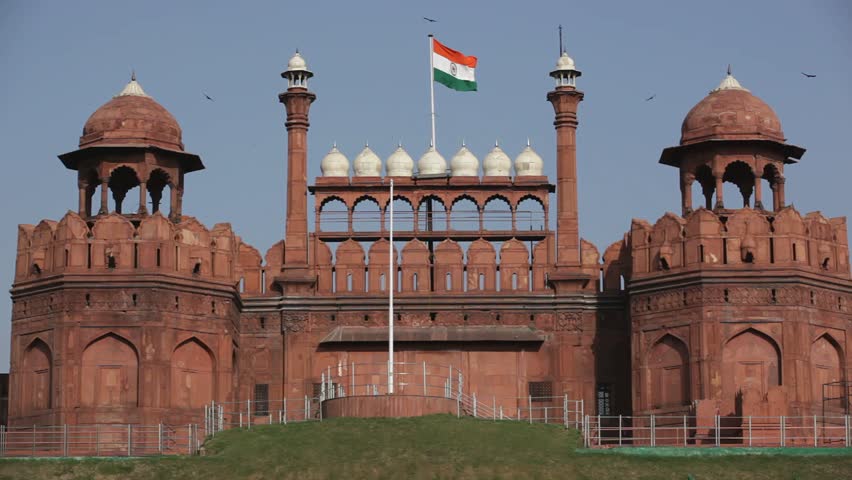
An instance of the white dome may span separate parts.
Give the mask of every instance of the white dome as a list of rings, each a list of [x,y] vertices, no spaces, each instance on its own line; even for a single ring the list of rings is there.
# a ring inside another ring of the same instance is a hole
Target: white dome
[[[564,51],[557,62],[556,70],[576,70],[575,61]]]
[[[382,163],[379,157],[366,145],[365,148],[355,157],[353,164],[355,176],[381,176],[382,167]]]
[[[321,170],[324,177],[349,177],[349,162],[345,155],[340,152],[335,145],[327,155],[323,159],[321,163]]]
[[[483,161],[484,176],[510,176],[512,162],[506,153],[496,145],[486,156]]]
[[[306,62],[297,50],[297,52],[291,58],[288,63],[288,71],[306,71],[307,67]]]
[[[472,152],[463,145],[451,160],[451,172],[452,176],[479,176],[479,162]]]
[[[386,170],[387,176],[405,176],[409,177],[413,175],[414,165],[414,161],[406,151],[400,145],[388,158],[386,162]]]
[[[515,172],[516,176],[543,176],[543,160],[532,148],[529,143],[516,158],[515,163]]]
[[[420,175],[441,174],[446,174],[447,164],[446,159],[437,152],[435,148],[430,146],[429,148],[418,161],[418,170]]]

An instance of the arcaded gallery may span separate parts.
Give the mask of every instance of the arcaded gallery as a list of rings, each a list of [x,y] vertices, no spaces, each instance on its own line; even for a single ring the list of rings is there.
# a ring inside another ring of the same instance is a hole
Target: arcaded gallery
[[[242,240],[227,222],[206,227],[182,208],[186,174],[203,183],[203,159],[183,146],[180,123],[134,79],[86,120],[77,150],[58,155],[63,167],[76,173],[77,195],[55,195],[71,209],[63,218],[19,226],[13,298],[9,425],[154,424],[200,423],[214,405],[233,405],[242,421],[280,421],[282,403],[285,415],[417,415],[471,407],[510,417],[572,406],[583,415],[709,415],[733,417],[849,414],[852,325],[852,291],[846,218],[797,211],[785,195],[786,181],[796,182],[796,169],[811,169],[802,147],[789,143],[774,110],[729,73],[684,116],[679,143],[644,161],[660,171],[660,185],[682,201],[653,222],[634,218],[623,237],[598,247],[582,239],[578,211],[577,145],[583,95],[576,62],[564,53],[551,73],[556,87],[541,96],[553,105],[557,151],[537,153],[531,145],[495,145],[489,152],[474,152],[464,145],[448,160],[432,147],[415,161],[401,145],[384,161],[367,146],[351,160],[336,145],[326,155],[307,152],[313,74],[297,52],[282,75],[288,86],[279,96],[287,121],[285,237],[262,253]],[[321,162],[322,176],[308,179],[308,162]],[[724,197],[725,182],[733,184],[741,195]],[[555,162],[556,179],[543,175],[544,165]],[[393,362],[389,361],[390,318],[393,322]],[[661,136],[676,126],[660,125]]]

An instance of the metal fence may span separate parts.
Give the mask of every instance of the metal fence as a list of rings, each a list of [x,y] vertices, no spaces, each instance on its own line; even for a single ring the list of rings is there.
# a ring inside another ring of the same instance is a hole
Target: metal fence
[[[851,447],[852,427],[849,416],[784,416],[764,417],[756,416],[742,417],[716,416],[701,417],[691,416],[586,416],[583,430],[586,447],[641,446],[645,447],[668,446],[699,447],[703,446],[748,447]]]
[[[322,420],[322,401],[354,396],[402,396],[437,397],[455,400],[457,416],[471,416],[484,419],[556,424],[579,429],[584,429],[583,400],[569,399],[567,395],[551,396],[502,397],[465,392],[465,376],[460,369],[451,365],[430,364],[425,362],[394,362],[392,370],[387,362],[339,364],[327,367],[320,375],[320,383],[314,385],[314,396],[276,400],[249,400],[241,402],[213,402],[204,408],[204,430],[212,435],[229,428],[250,428],[254,425]]]
[[[249,400],[242,402],[214,402],[204,407],[204,431],[212,435],[227,429],[236,428],[245,428],[249,429],[254,425],[285,424],[294,422],[315,421],[321,420],[321,411],[319,397],[304,396],[278,400]]]
[[[64,457],[87,456],[137,456],[183,454],[195,454],[203,442],[205,431],[199,432],[198,424],[176,425],[93,424],[95,425],[71,425],[14,427],[0,426],[0,457]]]

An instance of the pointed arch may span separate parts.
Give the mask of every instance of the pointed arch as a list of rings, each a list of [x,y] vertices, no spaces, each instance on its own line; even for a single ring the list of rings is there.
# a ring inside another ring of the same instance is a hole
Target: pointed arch
[[[195,335],[178,344],[173,351],[171,361],[171,406],[178,408],[201,408],[214,399],[215,385],[215,357],[211,349]]]
[[[37,336],[29,344],[24,351],[22,366],[23,387],[20,401],[21,411],[25,414],[50,409],[52,405],[51,387],[52,383],[52,352],[47,343]]]
[[[816,407],[835,408],[845,406],[836,400],[831,401],[824,397],[843,397],[836,391],[831,391],[838,389],[828,384],[845,381],[843,367],[843,350],[838,342],[827,332],[821,335],[811,344],[810,353],[810,364],[812,391],[812,401]]]
[[[651,408],[661,408],[679,406],[688,404],[690,400],[689,356],[687,344],[682,340],[674,335],[666,333],[654,343],[648,351],[646,361],[649,373]]]
[[[749,327],[733,335],[724,343],[722,356],[723,400],[732,405],[737,395],[747,389],[754,390],[765,395],[770,387],[782,385],[781,352],[777,342],[767,334],[754,328]]]
[[[129,340],[113,332],[109,332],[100,336],[88,343],[83,351],[81,365],[81,405],[91,407],[115,407],[138,406],[138,350]]]

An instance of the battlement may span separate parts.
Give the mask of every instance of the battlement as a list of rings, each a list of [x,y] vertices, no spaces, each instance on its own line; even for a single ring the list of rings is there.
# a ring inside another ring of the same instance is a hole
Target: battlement
[[[19,225],[15,281],[15,288],[54,275],[112,274],[116,275],[163,274],[212,281],[242,289],[260,290],[260,254],[252,247],[243,243],[227,223],[218,223],[210,230],[194,218],[184,216],[181,222],[175,223],[159,213],[144,217],[135,225],[124,216],[115,213],[97,217],[89,224],[79,214],[70,211],[59,222],[44,219],[37,225]]]
[[[777,212],[770,212],[748,208],[736,210],[721,210],[717,212],[701,208],[691,213],[684,218],[672,213],[666,213],[653,226],[644,220],[633,220],[629,236],[631,254],[633,279],[667,275],[680,271],[708,269],[797,269],[844,279],[850,279],[850,272],[846,221],[845,217],[827,218],[819,212],[812,212],[803,217],[792,207],[786,207]]]

